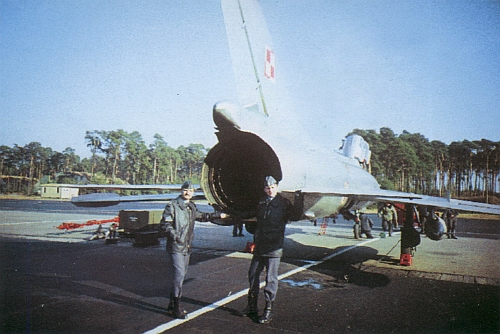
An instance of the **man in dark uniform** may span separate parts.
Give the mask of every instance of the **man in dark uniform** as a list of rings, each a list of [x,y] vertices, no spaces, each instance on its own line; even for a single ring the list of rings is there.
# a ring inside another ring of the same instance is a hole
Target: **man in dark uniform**
[[[446,209],[443,213],[442,218],[445,220],[447,228],[447,237],[450,238],[457,239],[455,232],[457,224],[457,219],[458,213],[456,210],[450,209]]]
[[[373,237],[372,233],[371,233],[373,225],[373,221],[363,212],[361,212],[360,216],[361,234],[366,234],[366,237],[372,239]]]
[[[185,181],[181,188],[181,195],[167,204],[164,210],[160,224],[166,233],[167,241],[166,246],[169,266],[168,271],[168,284],[170,291],[170,301],[168,309],[176,318],[183,319],[187,317],[186,311],[182,310],[180,305],[180,301],[183,291],[183,283],[186,276],[190,258],[192,244],[194,237],[194,227],[196,219],[208,220],[209,216],[224,218],[225,214],[221,213],[207,214],[200,212],[191,200],[194,193],[194,189],[191,181]]]
[[[271,176],[265,177],[265,184],[264,191],[266,195],[258,204],[256,217],[257,221],[256,229],[254,233],[254,239],[255,247],[248,274],[249,283],[248,304],[244,311],[242,311],[242,315],[254,318],[259,314],[257,306],[261,271],[266,267],[266,285],[264,289],[264,293],[266,304],[264,313],[257,319],[259,323],[269,323],[272,319],[273,304],[275,300],[278,288],[278,270],[283,251],[284,236],[286,224],[292,219],[296,219],[298,212],[289,200],[278,194],[278,182]]]
[[[426,223],[429,219],[429,214],[428,209],[427,207],[423,205],[419,205],[418,208],[418,215],[421,226],[421,230],[420,232],[421,234],[425,233],[425,227]]]

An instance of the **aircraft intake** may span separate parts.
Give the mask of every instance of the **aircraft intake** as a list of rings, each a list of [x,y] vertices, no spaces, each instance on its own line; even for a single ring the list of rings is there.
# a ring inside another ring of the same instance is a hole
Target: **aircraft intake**
[[[272,175],[278,182],[283,178],[279,160],[272,148],[258,136],[252,133],[241,131],[234,127],[227,127],[216,133],[220,141],[210,151],[204,161],[201,186],[209,203],[217,207],[224,212],[243,219],[253,217],[259,200],[264,194],[263,189],[265,176]]]

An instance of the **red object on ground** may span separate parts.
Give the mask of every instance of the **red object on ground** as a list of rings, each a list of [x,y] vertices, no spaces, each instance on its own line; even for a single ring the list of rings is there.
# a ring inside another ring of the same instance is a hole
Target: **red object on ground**
[[[413,265],[412,264],[412,258],[411,254],[401,254],[400,259],[400,265],[409,266]]]
[[[252,242],[247,242],[245,247],[244,252],[251,253],[253,253],[255,246],[256,245]]]
[[[107,223],[113,222],[115,223],[119,223],[119,217],[115,217],[111,219],[101,220],[90,220],[85,223],[83,223],[65,222],[58,226],[57,225],[57,229],[64,230],[70,230],[85,227],[83,226],[88,226]]]

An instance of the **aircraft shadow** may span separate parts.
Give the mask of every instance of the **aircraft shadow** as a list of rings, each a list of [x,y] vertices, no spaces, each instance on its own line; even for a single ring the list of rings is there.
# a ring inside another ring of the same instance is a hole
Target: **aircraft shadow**
[[[333,249],[322,247],[304,245],[292,240],[287,239],[284,255],[282,262],[296,265],[300,265],[301,254],[307,254],[311,261],[321,259],[331,254],[342,253],[330,259],[321,262],[317,265],[313,266],[307,269],[328,276],[326,287],[342,288],[349,284],[373,288],[382,287],[388,285],[390,281],[388,277],[382,274],[363,271],[363,263],[369,260],[384,261],[394,261],[389,257],[378,253],[377,249],[367,246],[360,246],[346,252],[342,252],[351,246],[341,246]]]
[[[308,272],[313,272],[313,274],[296,274],[281,280],[280,285],[285,284],[293,288],[304,289],[309,289],[313,295],[315,290],[334,289],[344,289],[353,286],[357,286],[372,289],[384,287],[390,284],[390,278],[384,274],[369,272],[363,270],[363,262],[370,260],[383,260],[386,255],[380,255],[376,249],[365,246],[360,246],[354,250],[346,252],[309,268]],[[323,247],[309,246],[287,239],[280,269],[280,273],[287,270],[283,264],[289,264],[299,267],[309,262],[304,261],[304,255],[311,261],[317,260],[323,258],[325,254],[331,254],[339,252],[349,247],[344,246],[333,249]],[[241,310],[237,310],[227,306],[219,309],[235,316],[239,316]],[[206,304],[199,301],[192,300],[191,302],[202,305]],[[265,270],[261,275],[261,282],[265,280]]]

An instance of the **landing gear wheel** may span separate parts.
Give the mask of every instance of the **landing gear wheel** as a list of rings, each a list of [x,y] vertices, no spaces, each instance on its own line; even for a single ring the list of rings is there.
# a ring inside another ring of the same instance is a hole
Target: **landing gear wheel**
[[[359,224],[355,224],[353,227],[354,234],[354,238],[356,239],[360,239],[361,237],[360,231],[360,227]]]

